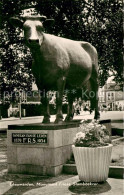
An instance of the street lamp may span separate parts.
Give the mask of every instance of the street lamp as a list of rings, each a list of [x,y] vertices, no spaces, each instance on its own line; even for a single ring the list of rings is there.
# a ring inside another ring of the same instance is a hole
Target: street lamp
[[[21,107],[22,101],[22,90],[20,88],[19,93],[19,116],[20,120],[22,117],[21,113],[22,111]]]

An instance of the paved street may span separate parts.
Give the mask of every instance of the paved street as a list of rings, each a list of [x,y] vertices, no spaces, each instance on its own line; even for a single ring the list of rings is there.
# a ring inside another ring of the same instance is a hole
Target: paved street
[[[38,116],[34,117],[25,117],[21,119],[17,118],[9,118],[5,119],[3,118],[0,122],[0,130],[3,129],[7,129],[8,125],[15,124],[26,124],[41,123],[43,119],[43,117],[41,116]],[[106,111],[108,112],[103,111],[102,113],[101,111],[101,115],[100,119],[103,120],[107,119],[116,120],[123,120],[124,118],[124,112],[122,111]],[[75,114],[74,119],[93,119],[94,117],[94,111],[91,115],[88,111],[84,112],[84,111],[79,114],[81,115],[76,115]],[[55,115],[52,115],[50,119],[51,122],[54,122],[55,118]],[[121,127],[123,127],[123,123],[121,123]],[[67,115],[64,115],[64,119],[65,117]]]
[[[109,119],[114,120],[124,120],[124,111],[102,111],[104,112],[100,112],[100,119],[103,120]],[[87,110],[86,112],[82,112],[80,115],[73,117],[76,119],[84,119],[82,118],[87,119],[93,119],[94,117],[94,111],[91,115]]]

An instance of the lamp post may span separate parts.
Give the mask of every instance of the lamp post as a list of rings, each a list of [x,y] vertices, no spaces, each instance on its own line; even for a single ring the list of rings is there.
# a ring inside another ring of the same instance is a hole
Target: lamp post
[[[22,116],[21,114],[22,110],[21,108],[22,98],[22,90],[20,90],[19,93],[19,116],[20,120]]]

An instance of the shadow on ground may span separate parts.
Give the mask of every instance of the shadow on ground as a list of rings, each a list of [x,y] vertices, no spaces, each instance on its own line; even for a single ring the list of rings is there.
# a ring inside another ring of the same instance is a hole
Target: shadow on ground
[[[107,181],[105,182],[97,183],[93,183],[89,182],[91,183],[86,183],[82,181],[80,181],[76,183],[68,187],[70,188],[68,188],[72,193],[81,194],[98,194],[110,191],[111,189],[111,187]]]
[[[2,195],[24,195],[22,194],[30,190],[43,187],[49,184],[55,183],[59,181],[61,182],[63,180],[73,177],[73,175],[62,174],[55,177],[45,176],[38,176],[18,174],[9,174],[7,172],[0,176],[0,183],[8,181],[10,181],[10,184],[11,188]]]

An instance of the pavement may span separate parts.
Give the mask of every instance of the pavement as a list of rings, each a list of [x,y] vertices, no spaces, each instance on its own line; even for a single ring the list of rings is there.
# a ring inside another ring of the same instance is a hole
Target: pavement
[[[100,183],[84,183],[79,181],[78,176],[74,176],[74,177],[67,179],[63,181],[54,183],[50,185],[46,185],[45,187],[40,187],[42,188],[35,189],[28,191],[22,195],[25,195],[62,195],[72,195],[85,194],[83,195],[90,194],[101,194],[102,192],[102,195],[114,195],[112,194],[122,195],[124,191],[123,190],[123,184],[124,184],[122,180],[118,179],[110,179],[110,178],[104,183],[98,184]]]
[[[78,177],[79,176],[74,176],[67,179],[53,183],[45,184],[41,183],[41,187],[26,191],[26,192],[20,194],[25,195],[80,195],[78,194],[87,195],[100,195],[98,194],[107,195],[111,195],[115,194],[119,195],[123,195],[124,190],[123,187],[124,182],[122,179],[118,179],[108,178],[106,182],[102,183],[85,183],[80,181]],[[12,193],[12,194],[7,193],[7,192],[12,186],[12,181],[8,181],[0,184],[0,195],[5,195],[3,194],[12,195],[16,195]],[[40,183],[37,184],[40,186]],[[18,193],[15,194],[18,195]]]
[[[1,120],[0,121],[0,130],[3,130],[8,128],[8,125],[13,125],[24,124],[28,124],[41,123],[43,119],[43,116],[36,116],[34,117],[26,117],[20,118],[22,119],[12,117],[10,118],[4,118]],[[121,121],[124,120],[124,112],[122,111],[104,111],[100,113],[100,119],[103,120],[110,119],[114,122],[114,126],[119,128],[122,129],[124,128],[124,122]],[[77,119],[93,119],[94,117],[94,111],[91,115],[87,110],[86,112],[82,111],[80,115],[75,115],[74,117],[75,121]],[[55,115],[51,115],[50,122],[54,122],[55,118]],[[64,114],[63,116],[65,119],[66,114]],[[121,122],[116,122],[116,121],[120,121]]]
[[[112,195],[114,194],[121,195],[124,193],[123,184],[124,184],[122,179],[108,178],[106,182],[104,183],[96,183],[96,185],[93,184],[95,183],[84,183],[79,180],[78,176],[73,176],[69,177],[68,175],[68,179],[62,180],[58,182],[46,184],[41,183],[41,184],[42,185],[37,188],[30,190],[26,191],[25,193],[21,193],[21,195],[71,195],[75,195],[82,194],[86,195],[89,194],[94,195],[92,194]],[[0,122],[0,130],[5,129],[7,129],[8,125],[15,124],[31,124],[38,123],[42,122],[43,117],[42,116],[38,116],[36,117],[26,117],[21,119],[17,118],[12,118],[2,119]],[[105,112],[101,112],[101,120],[110,119],[116,124],[118,124],[118,127],[122,128],[124,127],[122,121],[123,120],[124,116],[123,112],[119,111],[109,111]],[[9,194],[9,190],[12,188],[11,181],[0,182],[0,195],[16,195],[14,194]],[[81,114],[79,115],[74,116],[74,119],[93,119],[94,115],[94,113],[93,112],[90,116],[89,112],[81,112]],[[2,156],[3,154],[3,161],[6,161],[6,155],[1,153]],[[55,116],[51,116],[51,122],[55,121]],[[3,172],[1,170],[0,175],[4,173],[4,169]],[[114,122],[116,121],[120,121],[122,122],[116,123]],[[18,195],[18,192],[15,194]],[[66,116],[65,114],[64,117]]]
[[[0,195],[2,195],[6,192],[11,188],[10,181],[8,181],[0,183]]]

